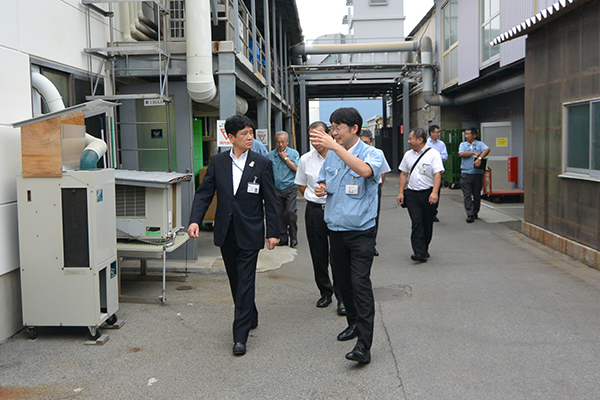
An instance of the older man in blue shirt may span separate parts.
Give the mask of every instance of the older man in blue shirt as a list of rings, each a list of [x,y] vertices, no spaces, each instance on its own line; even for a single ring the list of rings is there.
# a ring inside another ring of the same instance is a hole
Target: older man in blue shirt
[[[441,131],[439,125],[431,125],[429,128],[429,137],[426,143],[427,146],[437,150],[440,154],[443,163],[445,163],[448,158],[447,148],[444,142],[440,138],[440,133]],[[441,189],[441,185],[438,191],[438,201],[436,204],[435,212],[433,220],[435,222],[440,222],[437,216],[438,212],[440,195]]]
[[[295,184],[295,178],[300,158],[299,153],[295,150],[288,147],[289,141],[288,133],[284,131],[278,131],[276,134],[276,144],[277,148],[270,152],[267,156],[273,164],[276,198],[277,198],[279,222],[280,228],[280,239],[279,246],[287,245],[289,236],[289,243],[290,247],[294,248],[298,245],[297,234],[297,196],[298,190]]]
[[[327,195],[324,218],[329,230],[331,262],[334,278],[338,284],[346,308],[347,328],[338,335],[337,340],[344,341],[358,337],[356,345],[352,351],[346,354],[347,359],[365,364],[371,361],[370,348],[372,344],[375,309],[370,273],[374,255],[375,244],[378,188],[383,158],[379,151],[359,140],[358,134],[362,126],[362,118],[355,108],[340,108],[333,112],[330,119],[335,140],[321,130],[310,131],[310,139],[314,146],[322,146],[329,150],[320,172],[314,194],[320,197]]]
[[[463,193],[464,205],[467,216],[466,222],[471,223],[478,218],[478,213],[480,209],[481,193],[483,185],[483,170],[481,166],[484,158],[489,154],[490,150],[488,146],[483,142],[476,140],[477,136],[477,129],[473,127],[466,130],[464,135],[466,140],[459,145],[459,156],[462,158],[461,163],[461,176],[460,183]]]

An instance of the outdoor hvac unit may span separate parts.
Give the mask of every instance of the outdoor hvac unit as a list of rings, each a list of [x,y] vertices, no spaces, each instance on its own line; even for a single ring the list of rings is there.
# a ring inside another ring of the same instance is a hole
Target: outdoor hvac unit
[[[62,177],[17,177],[18,203],[18,215],[23,315],[24,325],[29,326],[30,337],[35,337],[37,326],[88,326],[91,340],[100,337],[99,326],[104,322],[115,323],[118,306],[118,283],[116,255],[114,173],[110,168],[102,170],[68,171],[62,173]]]
[[[131,239],[156,242],[160,242],[171,239],[182,227],[181,194],[181,182],[191,180],[192,174],[122,170],[115,170],[116,190],[116,216],[117,238],[122,239]]]

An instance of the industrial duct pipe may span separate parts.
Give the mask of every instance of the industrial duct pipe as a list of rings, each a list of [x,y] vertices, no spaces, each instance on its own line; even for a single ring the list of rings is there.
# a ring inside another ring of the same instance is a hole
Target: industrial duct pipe
[[[292,56],[305,56],[309,54],[317,55],[318,54],[339,54],[362,53],[396,52],[410,52],[418,50],[419,42],[417,41],[404,41],[404,42],[370,43],[339,44],[319,45],[306,45],[300,44],[292,47]]]
[[[51,81],[39,73],[32,71],[32,86],[45,100],[50,112],[62,111],[65,107],[62,98],[57,89]],[[86,146],[82,153],[80,161],[80,169],[96,169],[98,160],[107,152],[107,146],[105,142],[87,133],[85,134]]]
[[[523,74],[515,76],[493,83],[454,97],[451,97],[435,94],[433,86],[432,47],[432,42],[430,37],[426,36],[421,39],[421,63],[425,65],[422,67],[422,90],[424,101],[428,104],[438,106],[452,106],[465,104],[504,93],[510,92],[524,87],[525,79]]]
[[[210,0],[187,0],[186,5],[186,41],[187,75],[187,86],[190,97],[195,101],[199,103],[205,103],[217,108],[219,107],[219,99],[213,75],[212,61],[213,57],[212,52],[212,39],[210,11]],[[236,96],[236,110],[238,114],[245,114],[248,109],[248,102],[240,96]]]

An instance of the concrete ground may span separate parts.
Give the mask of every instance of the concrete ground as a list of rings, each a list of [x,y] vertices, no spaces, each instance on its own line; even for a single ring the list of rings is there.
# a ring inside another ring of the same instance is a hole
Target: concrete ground
[[[397,207],[398,175],[391,175],[385,183],[378,246],[381,255],[375,259],[372,275],[376,298],[375,334],[370,365],[360,366],[344,359],[344,354],[352,349],[354,342],[338,342],[335,336],[347,326],[344,318],[336,315],[335,304],[323,310],[314,307],[319,295],[314,283],[303,221],[304,203],[299,201],[300,243],[297,249],[281,248],[261,254],[257,284],[258,328],[251,332],[245,357],[233,357],[231,326],[233,310],[227,279],[210,233],[203,233],[198,243],[201,254],[199,262],[169,262],[169,268],[190,271],[186,282],[168,282],[166,305],[121,303],[118,318],[125,323],[119,330],[103,330],[111,339],[101,346],[85,346],[85,328],[40,328],[37,340],[29,340],[26,330],[0,345],[0,399],[146,399],[545,399],[595,399],[600,391],[600,272],[536,243],[518,232],[523,205],[485,203],[475,224],[466,224],[460,190],[442,189],[439,223],[435,223],[430,262],[419,264],[410,261],[410,222],[406,210]],[[160,282],[130,282],[122,286],[125,293],[160,294]]]

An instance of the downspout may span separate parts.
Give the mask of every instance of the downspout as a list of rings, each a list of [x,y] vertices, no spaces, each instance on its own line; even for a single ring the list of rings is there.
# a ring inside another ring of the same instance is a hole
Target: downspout
[[[422,91],[424,101],[428,104],[438,106],[452,106],[465,104],[523,88],[525,83],[525,79],[524,74],[516,75],[494,83],[483,86],[475,90],[453,97],[434,94],[433,83],[432,50],[432,39],[426,36],[421,39],[421,62],[426,65],[422,67]]]
[[[127,3],[120,3],[121,10],[122,22],[122,27],[123,37],[125,42],[135,42],[136,40],[131,36],[130,23],[130,16],[129,7]]]
[[[187,75],[187,86],[190,97],[196,102],[208,104],[216,108],[219,108],[219,99],[213,75],[213,66],[211,21],[210,0],[188,0],[186,3],[186,41]],[[238,114],[245,114],[248,109],[248,102],[240,96],[236,96],[236,110]]]
[[[62,111],[65,107],[62,98],[56,87],[50,80],[39,73],[32,71],[32,86],[45,100],[50,112]],[[98,160],[107,152],[107,146],[105,142],[87,133],[85,134],[86,146],[82,153],[80,161],[80,169],[85,170],[96,169]]]

